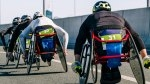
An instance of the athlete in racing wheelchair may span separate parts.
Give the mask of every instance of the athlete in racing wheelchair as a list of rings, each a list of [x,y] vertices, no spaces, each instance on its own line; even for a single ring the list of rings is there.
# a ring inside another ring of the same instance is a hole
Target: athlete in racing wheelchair
[[[84,73],[86,64],[82,64],[84,58],[86,61],[88,57],[90,61],[92,59],[91,64],[92,65],[94,59],[94,64],[97,59],[99,64],[100,63],[102,64],[101,73],[101,78],[100,83],[103,84],[110,83],[108,84],[117,83],[121,81],[121,75],[118,67],[121,66],[121,59],[122,57],[119,58],[116,56],[113,55],[117,55],[125,57],[129,55],[131,55],[129,52],[128,54],[128,50],[133,50],[128,47],[128,44],[131,43],[134,50],[134,52],[131,53],[136,53],[138,59],[138,51],[143,59],[145,69],[146,68],[150,69],[150,59],[147,54],[145,46],[143,42],[137,33],[135,32],[124,18],[118,14],[113,12],[111,12],[111,7],[109,3],[105,1],[99,1],[94,5],[93,10],[93,14],[89,15],[85,21],[83,23],[80,28],[79,33],[76,40],[74,52],[75,56],[75,61],[72,65],[72,68],[74,72],[79,73],[82,78],[85,75],[80,73]],[[83,46],[86,41],[86,39],[87,39],[90,45],[86,45],[83,47]],[[112,62],[114,58],[116,60],[120,62]],[[131,41],[126,39],[130,37],[131,37]],[[95,57],[95,55],[97,56],[101,56],[101,58],[99,57]],[[86,70],[89,70],[90,66],[86,67],[89,68]],[[84,53],[85,51],[86,55],[84,57]],[[132,59],[136,58],[134,55]],[[141,66],[141,63],[137,62],[139,63],[139,66]],[[145,81],[144,80],[142,84],[144,84]],[[90,62],[87,64],[88,65],[90,65]],[[122,32],[125,30],[127,32]],[[88,50],[89,46],[90,48],[88,52]],[[127,33],[128,34],[123,34],[123,33]],[[130,65],[132,64],[134,63],[130,63]],[[88,75],[85,76],[88,77]],[[87,82],[82,83],[83,84]],[[93,39],[98,39],[96,40]],[[126,41],[125,43],[123,42]],[[134,44],[135,41],[135,46]],[[137,50],[136,48],[137,45]],[[124,53],[123,55],[121,54]],[[107,58],[112,58],[110,59]],[[143,71],[142,74],[143,76]],[[132,38],[133,36],[133,40]],[[87,51],[86,49],[87,47]],[[83,52],[82,51],[83,48]]]
[[[54,24],[52,20],[46,17],[39,12],[36,12],[33,17],[33,21],[31,22],[27,28],[25,28],[20,35],[20,39],[21,49],[22,50],[24,55],[27,60],[27,70],[29,75],[30,71],[30,70],[32,63],[37,62],[35,63],[40,62],[39,61],[39,54],[40,56],[43,61],[43,62],[47,62],[50,67],[51,63],[51,59],[52,60],[55,53],[58,53],[64,69],[65,69],[66,72],[67,70],[66,60],[65,57],[67,53],[68,38],[68,33],[63,29],[55,24]],[[29,49],[28,54],[25,50],[25,39],[30,32],[32,32],[32,36],[31,41],[29,47]],[[63,40],[63,46],[61,46],[61,44],[57,35],[58,33],[56,32],[62,32]],[[38,66],[39,66],[39,63],[38,64]],[[38,70],[39,68],[39,67],[38,68],[37,66]],[[28,66],[29,64],[29,68]]]
[[[21,54],[21,52],[19,52],[15,49],[21,50],[19,48],[19,46],[17,41],[19,40],[17,40],[22,30],[24,30],[24,28],[25,28],[29,25],[32,20],[32,18],[28,15],[24,15],[21,17],[21,21],[19,25],[14,29],[11,39],[9,43],[8,48],[6,55],[8,57],[7,60],[7,65],[9,62],[9,60],[13,62],[15,62],[16,66],[17,69],[18,65],[20,59],[15,56],[20,56]]]
[[[21,18],[19,17],[15,17],[12,22],[12,26],[6,29],[1,31],[0,34],[0,35],[2,42],[4,51],[7,51],[7,46],[8,48],[7,43],[10,43],[8,42],[4,42],[6,41],[5,38],[6,40],[5,35],[10,34],[10,37],[11,35],[15,29],[21,22]],[[11,38],[8,40],[9,42]]]

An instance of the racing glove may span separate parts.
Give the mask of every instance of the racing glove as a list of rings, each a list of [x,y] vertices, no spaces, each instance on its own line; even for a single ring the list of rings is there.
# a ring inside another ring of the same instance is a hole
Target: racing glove
[[[81,74],[82,70],[81,63],[78,61],[74,61],[76,62],[72,63],[71,67],[74,72],[80,74]]]
[[[148,57],[144,58],[143,59],[144,67],[148,69],[150,69],[150,58]]]

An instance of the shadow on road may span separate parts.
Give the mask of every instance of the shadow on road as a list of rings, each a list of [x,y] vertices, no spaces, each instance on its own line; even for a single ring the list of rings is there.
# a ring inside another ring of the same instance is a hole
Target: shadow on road
[[[15,68],[15,66],[12,67],[4,65],[3,64],[2,68],[0,64],[0,69],[19,69],[28,68],[25,66],[21,66],[17,68]],[[36,68],[38,66],[32,66],[32,68]],[[39,66],[42,67],[49,67],[47,66]]]
[[[49,74],[53,74],[64,73],[66,73],[62,71],[54,72],[46,72],[34,73],[36,72],[31,73],[28,75],[27,73],[17,74],[11,74],[11,73],[16,71],[11,71],[9,72],[0,72],[0,76],[23,76],[36,75],[40,75]]]

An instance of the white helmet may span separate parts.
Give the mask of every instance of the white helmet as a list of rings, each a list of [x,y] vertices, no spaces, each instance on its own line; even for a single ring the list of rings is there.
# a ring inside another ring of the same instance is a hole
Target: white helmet
[[[33,16],[33,20],[38,18],[39,17],[44,17],[42,16],[44,15],[39,12],[35,12]]]

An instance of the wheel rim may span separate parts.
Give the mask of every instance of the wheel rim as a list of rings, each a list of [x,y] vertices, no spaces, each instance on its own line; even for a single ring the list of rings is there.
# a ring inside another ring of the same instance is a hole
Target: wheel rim
[[[81,74],[79,78],[79,80],[80,84],[86,84],[88,79],[90,69],[91,59],[91,55],[90,57],[91,54],[90,45],[85,45],[83,49],[83,51],[81,55],[82,55],[81,60],[82,69],[83,69]]]
[[[19,46],[15,46],[17,47],[14,53],[14,59],[16,68],[18,68],[19,63],[20,59],[21,52]]]
[[[33,42],[31,42],[31,44],[29,46],[28,56],[27,59],[28,57],[27,62],[27,72],[29,75],[31,70],[32,64],[32,62],[34,53],[33,46]]]
[[[95,65],[91,64],[91,71],[92,75],[93,83],[96,83],[97,81],[97,65]]]
[[[130,42],[130,44],[132,48],[130,50],[130,58],[133,58],[129,60],[130,66],[134,75],[135,79],[137,80],[138,84],[145,84],[145,78],[143,69],[140,56],[138,52],[137,47],[136,48],[135,43],[131,35],[130,39],[131,37]]]

